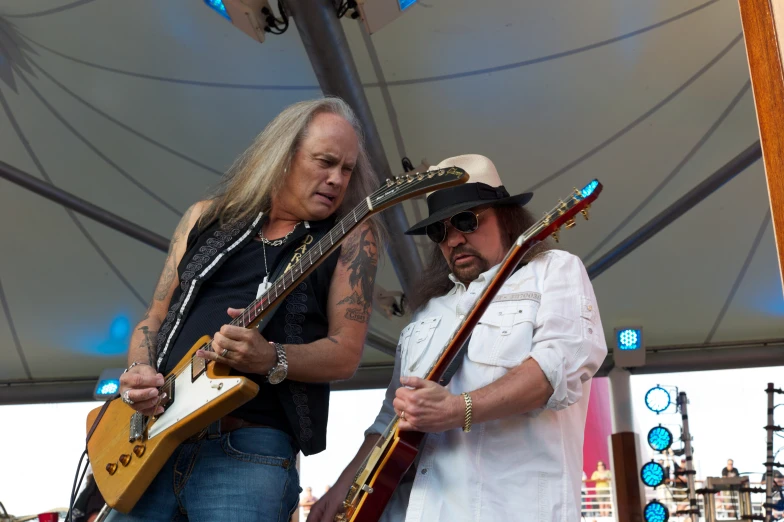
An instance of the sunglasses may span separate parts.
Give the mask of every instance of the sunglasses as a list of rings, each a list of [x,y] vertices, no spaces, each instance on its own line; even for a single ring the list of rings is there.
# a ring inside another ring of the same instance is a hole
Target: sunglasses
[[[474,232],[478,229],[479,223],[478,216],[493,207],[489,207],[478,213],[468,210],[462,211],[454,215],[447,220],[441,221],[427,225],[425,230],[428,237],[435,243],[440,243],[446,238],[447,232],[447,222],[458,231],[464,234],[469,234]]]

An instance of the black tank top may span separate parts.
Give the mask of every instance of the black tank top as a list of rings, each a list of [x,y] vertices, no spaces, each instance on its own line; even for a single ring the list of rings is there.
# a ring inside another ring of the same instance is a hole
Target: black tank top
[[[226,312],[227,308],[244,308],[256,298],[258,288],[267,273],[273,274],[279,262],[289,262],[288,256],[281,261],[282,254],[289,249],[289,243],[276,247],[265,245],[254,239],[246,244],[229,258],[209,279],[205,280],[182,328],[171,348],[164,374],[170,372],[201,336],[208,335],[212,336],[224,325],[232,321]],[[325,275],[318,270],[294,292],[288,297],[277,312],[273,321],[264,328],[262,335],[269,341],[291,344],[302,344],[316,339],[305,340],[302,335],[304,324],[316,331],[321,330],[326,335],[327,320],[326,311],[326,299],[328,294],[329,280],[319,281]],[[260,390],[256,397],[233,412],[234,416],[281,430],[294,437],[294,433],[274,387],[266,381],[265,376],[234,371],[238,375],[244,375],[260,385]],[[324,263],[333,271],[337,260],[334,255]],[[311,300],[303,299],[302,290],[310,290]],[[267,263],[265,268],[264,254],[266,250]]]

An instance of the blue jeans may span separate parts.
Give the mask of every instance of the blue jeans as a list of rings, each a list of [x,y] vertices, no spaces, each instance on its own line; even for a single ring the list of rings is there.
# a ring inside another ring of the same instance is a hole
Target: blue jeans
[[[128,515],[113,511],[106,522],[161,522],[180,521],[203,522],[243,522],[250,521],[273,522],[288,522],[298,503],[300,489],[296,461],[296,451],[291,437],[281,431],[263,427],[246,427],[223,435],[218,439],[181,444]]]

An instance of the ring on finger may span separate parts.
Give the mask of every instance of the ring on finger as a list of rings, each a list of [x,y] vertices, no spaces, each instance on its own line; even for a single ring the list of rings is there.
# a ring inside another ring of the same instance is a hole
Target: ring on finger
[[[401,410],[400,417],[403,420],[405,420],[405,411],[403,410]]]
[[[130,399],[129,395],[130,391],[131,390],[126,390],[122,395],[122,400],[125,404],[129,405],[133,405],[134,401]]]
[[[221,352],[220,356],[222,357],[226,357],[226,356],[229,352],[230,351],[226,348]]]

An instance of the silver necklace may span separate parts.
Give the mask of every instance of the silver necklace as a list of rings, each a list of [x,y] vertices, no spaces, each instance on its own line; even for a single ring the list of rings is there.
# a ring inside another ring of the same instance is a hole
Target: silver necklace
[[[298,222],[292,229],[292,230],[283,237],[275,240],[270,240],[266,238],[263,234],[262,227],[257,234],[257,236],[262,243],[270,246],[275,247],[283,245],[293,233],[297,228],[301,222]]]

